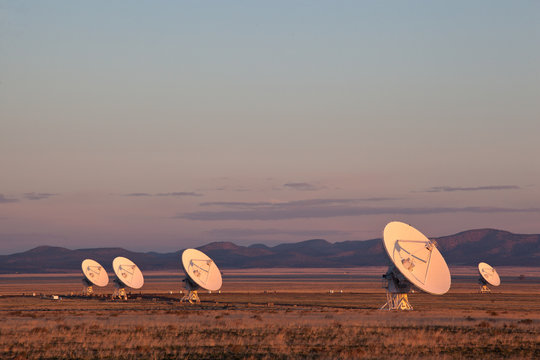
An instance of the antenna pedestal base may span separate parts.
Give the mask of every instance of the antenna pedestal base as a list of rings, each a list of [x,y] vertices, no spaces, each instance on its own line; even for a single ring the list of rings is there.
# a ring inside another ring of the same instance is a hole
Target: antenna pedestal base
[[[185,285],[185,289],[188,293],[179,301],[184,302],[188,302],[191,304],[197,303],[199,305],[200,301],[197,291],[200,287],[195,283],[188,277],[186,277],[183,281]]]
[[[478,282],[480,285],[480,293],[491,293],[491,289],[488,286],[488,282],[481,276],[478,281]]]
[[[82,279],[83,286],[82,291],[82,295],[85,296],[92,296],[94,292],[93,291],[93,284],[91,283],[86,279]]]
[[[188,290],[187,294],[179,301],[184,302],[188,302],[191,304],[197,303],[198,305],[200,302],[200,300],[197,293],[197,290]]]
[[[125,288],[116,288],[112,295],[112,299],[116,299],[117,298],[125,300],[127,300],[127,294]]]
[[[383,275],[383,282],[382,286],[386,289],[387,302],[379,309],[381,310],[385,309],[390,310],[413,310],[413,309],[408,300],[408,293],[412,291],[412,285],[394,266],[390,266],[386,274]]]
[[[388,291],[386,292],[387,298],[387,302],[379,309],[382,310],[386,309],[389,310],[413,310],[413,308],[408,301],[408,297],[407,293],[392,293]]]
[[[92,296],[94,294],[92,286],[83,286],[82,293],[83,296]]]

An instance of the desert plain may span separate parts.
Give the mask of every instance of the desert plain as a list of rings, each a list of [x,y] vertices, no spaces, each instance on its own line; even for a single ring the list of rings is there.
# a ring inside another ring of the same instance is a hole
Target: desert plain
[[[478,277],[473,267],[452,267],[452,287],[446,295],[438,296],[417,292],[408,295],[414,311],[395,311],[379,310],[386,300],[381,277],[385,267],[340,269],[252,269],[223,271],[223,286],[220,292],[199,291],[201,303],[193,305],[179,302],[182,295],[182,275],[178,272],[145,272],[145,284],[141,290],[132,291],[127,301],[111,300],[112,284],[104,288],[95,288],[95,296],[88,298],[80,296],[82,274],[20,274],[0,275],[0,358],[5,359],[416,359],[427,358],[450,359],[540,359],[540,268],[498,267],[503,283],[487,294],[479,294]]]

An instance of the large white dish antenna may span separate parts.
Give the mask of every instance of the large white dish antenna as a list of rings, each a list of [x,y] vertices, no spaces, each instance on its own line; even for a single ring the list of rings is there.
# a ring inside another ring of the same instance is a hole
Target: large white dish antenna
[[[124,257],[116,257],[113,261],[113,268],[118,280],[126,286],[134,289],[138,289],[142,287],[144,283],[144,278],[142,273],[138,267],[130,260]]]
[[[187,277],[201,288],[212,291],[216,291],[220,289],[222,285],[222,277],[219,269],[212,259],[202,252],[195,249],[186,249],[182,255],[182,263],[184,271]]]
[[[106,271],[103,266],[102,266],[97,262],[91,259],[85,259],[81,265],[83,273],[85,277],[88,282],[97,286],[103,287],[107,285],[109,281],[109,277]]]
[[[493,267],[486,263],[482,262],[481,261],[478,265],[478,269],[481,276],[486,282],[493,286],[499,286],[500,284],[500,278],[497,272]]]
[[[449,269],[443,257],[433,242],[412,226],[404,223],[395,221],[387,224],[383,233],[383,241],[386,252],[395,266],[399,271],[408,281],[421,290],[434,295],[440,295],[444,294],[449,290],[451,283],[451,278]]]

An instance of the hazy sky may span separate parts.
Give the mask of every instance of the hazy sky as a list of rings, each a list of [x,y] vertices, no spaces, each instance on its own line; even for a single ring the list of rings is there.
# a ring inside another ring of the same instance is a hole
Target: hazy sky
[[[71,248],[116,247],[147,251],[172,251],[216,241],[275,244],[321,237],[332,242],[380,237],[385,224],[393,219],[407,222],[434,237],[475,228],[496,228],[522,233],[540,233],[540,1],[485,1],[218,1],[214,2],[140,1],[0,1],[0,253],[7,254],[46,244]]]

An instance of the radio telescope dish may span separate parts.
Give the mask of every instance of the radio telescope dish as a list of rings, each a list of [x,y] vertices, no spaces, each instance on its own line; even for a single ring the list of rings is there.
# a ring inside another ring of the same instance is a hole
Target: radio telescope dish
[[[388,280],[387,293],[387,303],[382,308],[388,307],[389,311],[397,308],[413,310],[408,302],[407,295],[413,286],[427,293],[434,295],[443,295],[449,290],[451,283],[450,271],[442,255],[437,248],[435,242],[430,240],[418,230],[407,224],[395,221],[387,224],[383,233],[383,241],[384,247],[392,263],[387,272],[383,277]]]
[[[182,254],[182,264],[186,277],[184,280],[186,289],[189,293],[180,301],[188,301],[191,303],[195,302],[199,303],[200,301],[197,294],[197,290],[200,288],[211,291],[216,291],[220,289],[222,285],[222,277],[219,269],[213,260],[201,251],[194,249],[186,249]]]
[[[124,257],[116,257],[113,261],[113,269],[116,275],[116,277],[114,281],[117,289],[113,295],[113,298],[117,296],[121,298],[128,299],[125,291],[125,287],[133,288],[134,289],[138,289],[142,287],[144,283],[144,278],[142,273],[138,266],[130,260]]]
[[[103,287],[107,285],[109,281],[109,278],[107,273],[103,266],[102,266],[97,262],[91,259],[85,259],[81,265],[82,271],[84,275],[83,282],[83,294],[88,296],[93,294],[93,285]]]
[[[498,286],[500,285],[500,278],[497,272],[493,267],[488,264],[484,262],[480,262],[478,265],[479,274],[480,274],[479,282],[481,285],[480,291],[483,293],[491,291],[487,285]]]

